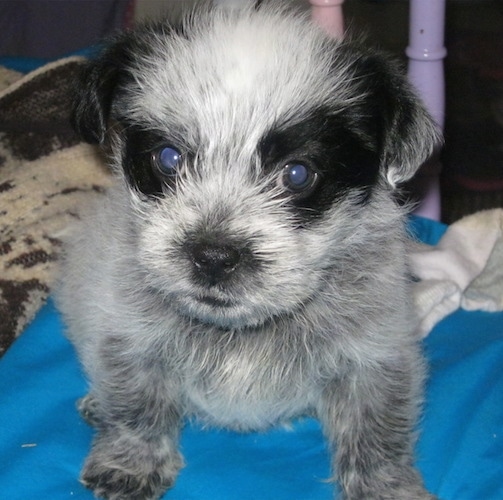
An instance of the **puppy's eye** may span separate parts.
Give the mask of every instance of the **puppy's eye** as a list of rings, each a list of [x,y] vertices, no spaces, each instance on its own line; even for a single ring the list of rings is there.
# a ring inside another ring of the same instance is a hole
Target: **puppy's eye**
[[[180,166],[182,159],[181,153],[176,149],[167,145],[157,150],[152,153],[152,163],[156,172],[165,177],[173,177],[177,175],[179,166]]]
[[[281,185],[288,191],[294,194],[305,196],[309,194],[316,185],[318,183],[319,177],[318,173],[311,168],[301,163],[290,163],[283,167],[280,179]]]

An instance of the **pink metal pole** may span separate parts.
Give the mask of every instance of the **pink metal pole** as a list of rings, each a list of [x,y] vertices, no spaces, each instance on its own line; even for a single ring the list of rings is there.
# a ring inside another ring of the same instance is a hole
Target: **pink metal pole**
[[[409,45],[405,51],[409,59],[408,77],[418,91],[428,109],[440,128],[443,128],[445,112],[445,92],[444,69],[443,61],[447,53],[444,43],[445,9],[445,0],[411,0],[410,4],[409,27]],[[440,201],[440,188],[439,175],[441,167],[437,154],[423,166],[417,178],[423,197],[420,205],[416,211],[417,214],[436,220],[440,219],[441,206]]]
[[[342,38],[344,33],[344,24],[342,6],[345,0],[309,0],[311,5],[311,12],[313,20],[316,22],[331,35],[336,38]]]

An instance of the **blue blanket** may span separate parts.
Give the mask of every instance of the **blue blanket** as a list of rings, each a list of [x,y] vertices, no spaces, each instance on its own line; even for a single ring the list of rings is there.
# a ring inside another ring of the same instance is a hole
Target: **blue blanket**
[[[503,314],[481,313],[459,311],[440,322],[423,344],[431,366],[423,418],[420,422],[417,461],[428,488],[445,500],[503,500]],[[74,401],[86,393],[86,384],[71,346],[62,334],[62,325],[54,304],[50,302],[0,361],[0,499],[27,500],[93,499],[92,495],[78,481],[79,471],[90,447],[93,431],[79,418]],[[175,486],[164,498],[171,500],[327,500],[332,499],[332,486],[325,481],[330,475],[328,455],[319,425],[314,419],[295,420],[290,428],[278,428],[265,433],[241,434],[219,430],[203,430],[197,424],[186,423],[181,442],[186,464]],[[424,242],[435,243],[443,230],[443,225],[416,219],[413,229]]]

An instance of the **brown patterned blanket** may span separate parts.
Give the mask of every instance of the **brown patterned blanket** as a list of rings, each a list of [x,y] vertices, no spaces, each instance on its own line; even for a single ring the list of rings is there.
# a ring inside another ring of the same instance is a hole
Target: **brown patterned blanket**
[[[71,220],[76,218],[83,206],[101,194],[110,181],[110,176],[97,149],[80,141],[71,128],[69,122],[73,81],[82,63],[81,58],[67,58],[44,66],[33,72],[25,75],[0,67],[0,356],[23,330],[47,298],[53,282],[61,235]]]

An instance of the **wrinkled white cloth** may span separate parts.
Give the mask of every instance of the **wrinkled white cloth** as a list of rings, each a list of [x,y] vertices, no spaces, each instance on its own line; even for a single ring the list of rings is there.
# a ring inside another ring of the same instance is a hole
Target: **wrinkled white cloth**
[[[414,299],[419,320],[418,333],[425,337],[439,321],[460,307],[467,310],[481,310],[494,312],[503,310],[503,209],[494,209],[479,212],[465,217],[451,225],[436,246],[414,243],[410,258],[411,270],[414,277],[418,279],[414,287]]]

